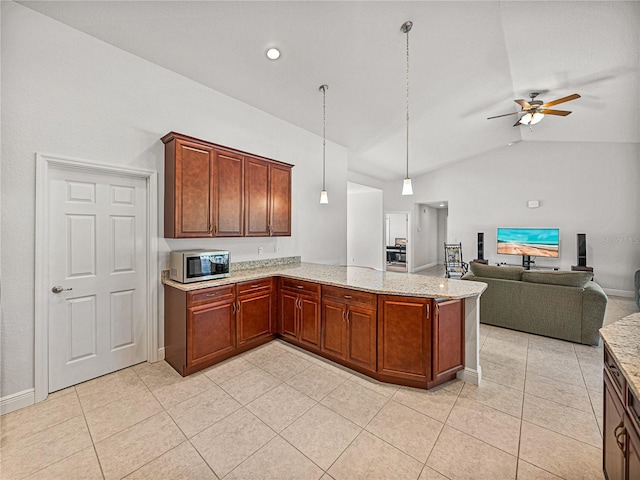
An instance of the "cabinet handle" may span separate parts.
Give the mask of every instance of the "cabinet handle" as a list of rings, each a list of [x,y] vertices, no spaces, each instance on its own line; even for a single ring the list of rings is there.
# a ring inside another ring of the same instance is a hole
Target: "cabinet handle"
[[[234,303],[236,302],[232,303],[232,313],[235,314],[236,312],[236,303]]]
[[[239,301],[238,300],[237,305],[236,311],[239,313],[241,308],[241,302]]]
[[[212,294],[207,294],[206,297],[213,297],[219,295],[216,293],[210,293]]]
[[[297,285],[296,287],[299,289],[304,289],[304,286],[302,285]]]
[[[624,441],[620,441],[619,437],[622,436],[624,437],[626,434],[626,429],[624,426],[624,421],[622,420],[619,425],[615,428],[614,432],[615,440],[616,438],[616,443],[622,452],[625,452],[625,446]],[[617,431],[621,428],[620,432]]]
[[[344,323],[346,320],[346,309],[343,309],[342,314],[342,319]]]
[[[350,310],[346,310],[346,317],[347,323],[350,323]]]
[[[351,299],[352,297],[352,295],[346,295],[345,293],[344,298],[347,299]]]
[[[257,288],[261,285],[259,285],[255,284],[257,285],[252,285],[251,288]]]
[[[429,318],[430,316],[430,307],[428,303],[426,306],[426,317]]]
[[[619,373],[618,369],[615,364],[607,364],[607,365],[611,371],[611,373],[612,373],[618,377],[620,376],[620,371]]]

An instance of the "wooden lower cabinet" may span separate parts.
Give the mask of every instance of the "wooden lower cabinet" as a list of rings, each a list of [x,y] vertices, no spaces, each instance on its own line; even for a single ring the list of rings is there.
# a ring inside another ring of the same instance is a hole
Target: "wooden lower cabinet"
[[[224,356],[234,351],[236,347],[236,330],[234,310],[234,300],[232,299],[187,309],[187,366],[191,367],[213,360],[217,357]]]
[[[376,295],[336,287],[324,286],[322,292],[321,351],[338,359],[344,360],[351,365],[375,372],[377,355],[376,348],[377,333],[376,316]]]
[[[453,379],[464,366],[464,302],[460,300],[442,300],[377,294],[285,278],[267,278],[259,280],[188,291],[165,285],[165,358],[183,377],[275,338],[276,334],[298,346],[324,356],[379,380],[421,388],[428,388]]]
[[[624,407],[621,400],[607,377],[604,373],[604,405],[603,428],[603,468],[608,480],[621,480],[625,478],[625,457],[623,449],[620,448],[618,435],[624,427]]]
[[[603,471],[607,480],[640,480],[640,401],[626,381],[618,364],[605,345],[604,354],[604,368],[603,377],[604,381],[603,430]]]
[[[273,322],[274,302],[272,295],[271,278],[265,284],[262,280],[255,292],[250,290],[252,283],[207,288],[186,292],[169,286],[165,286],[165,360],[181,375],[186,376],[274,338],[272,327]]]
[[[426,386],[427,382],[431,381],[431,323],[430,312],[432,299],[409,297],[378,295],[378,359],[377,372],[388,377],[408,380]]]
[[[318,350],[320,342],[320,285],[311,282],[295,281],[287,279],[282,279],[280,284],[279,309],[280,324],[279,333],[284,337],[313,350]]]
[[[274,331],[273,324],[275,302],[273,300],[272,278],[264,280],[252,281],[237,284],[237,300],[235,309],[237,329],[237,342],[238,346],[246,345],[261,341],[263,338],[271,337]]]

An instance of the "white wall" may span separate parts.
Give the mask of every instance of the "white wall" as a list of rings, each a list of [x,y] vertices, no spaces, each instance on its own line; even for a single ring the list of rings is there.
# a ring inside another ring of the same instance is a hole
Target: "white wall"
[[[438,259],[438,246],[437,242],[438,236],[438,210],[432,207],[420,204],[416,204],[416,209],[414,226],[413,243],[413,271],[432,266],[436,264]]]
[[[522,258],[496,254],[496,227],[560,227],[560,259],[537,259],[538,264],[558,267],[566,271],[577,262],[576,233],[587,233],[588,264],[594,268],[596,281],[611,293],[629,292],[633,290],[633,274],[640,266],[640,192],[640,144],[549,142],[523,142],[430,172],[414,179],[414,194],[411,199],[397,194],[397,181],[387,183],[385,189],[385,210],[408,210],[416,203],[430,203],[444,198],[448,199],[448,241],[462,241],[464,258],[470,260],[476,257],[476,232],[485,231],[485,257],[492,263],[503,261],[511,263],[520,263]],[[536,209],[527,208],[527,200],[539,200],[541,207]]]
[[[437,264],[444,264],[444,244],[447,239],[448,209],[438,209],[438,215],[437,219],[438,225],[437,248]]]
[[[349,265],[365,266],[383,270],[383,240],[384,236],[383,209],[383,192],[380,190],[371,192],[349,193],[347,197],[347,260]]]
[[[322,142],[321,138],[183,77],[132,55],[12,2],[2,2],[2,83],[1,87],[2,109],[2,271],[10,273],[10,281],[2,278],[1,362],[2,366],[1,397],[33,387],[34,295],[35,153],[39,152],[80,159],[157,170],[161,179],[159,193],[159,238],[163,230],[163,147],[160,138],[171,130],[293,164],[292,219],[292,236],[288,238],[181,240],[159,240],[159,266],[165,269],[170,249],[215,248],[230,249],[234,261],[272,256],[301,255],[304,261],[346,264],[346,210],[347,150],[335,144],[327,142],[327,183],[331,204],[319,205],[322,175]],[[163,329],[162,287],[158,281],[160,333]],[[265,256],[257,257],[258,246],[264,246]],[[311,88],[309,95],[317,95],[317,89]]]

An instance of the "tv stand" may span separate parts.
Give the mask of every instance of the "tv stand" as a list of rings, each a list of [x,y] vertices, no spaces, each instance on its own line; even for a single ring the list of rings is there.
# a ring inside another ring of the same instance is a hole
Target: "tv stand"
[[[523,255],[522,261],[522,265],[526,270],[530,270],[531,269],[531,265],[535,265],[535,259],[532,259],[532,257],[528,255]]]

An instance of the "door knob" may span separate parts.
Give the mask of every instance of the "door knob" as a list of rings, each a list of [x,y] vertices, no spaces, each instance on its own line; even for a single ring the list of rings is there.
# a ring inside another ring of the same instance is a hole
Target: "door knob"
[[[66,288],[66,289],[59,285],[57,286],[52,287],[51,291],[56,294],[60,293],[64,291],[70,291],[73,289],[71,288]]]

